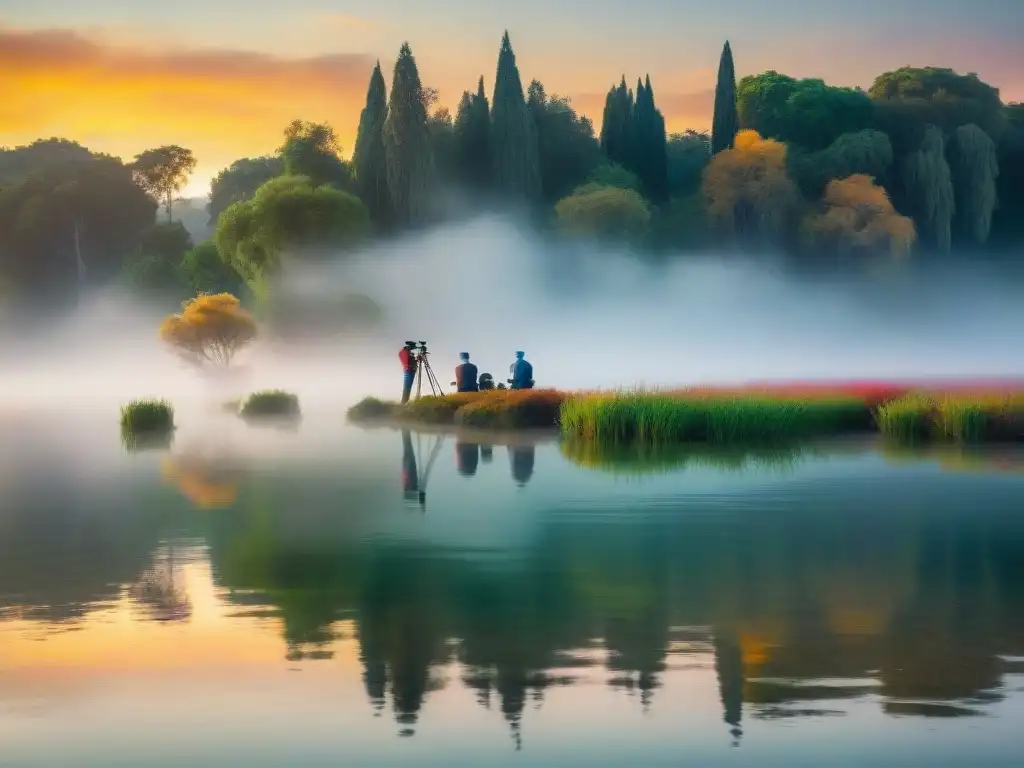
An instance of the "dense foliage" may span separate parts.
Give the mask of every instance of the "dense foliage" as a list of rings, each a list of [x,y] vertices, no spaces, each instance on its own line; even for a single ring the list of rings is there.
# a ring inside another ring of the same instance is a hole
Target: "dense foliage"
[[[599,129],[567,99],[547,92],[540,78],[524,78],[507,32],[498,47],[493,91],[488,95],[482,75],[449,110],[438,103],[438,92],[423,83],[411,47],[403,43],[392,72],[390,91],[379,63],[372,70],[349,164],[331,125],[295,120],[284,129],[282,145],[270,156],[238,159],[213,178],[207,208],[210,228],[196,227],[176,198],[197,165],[191,150],[173,145],[145,150],[128,163],[58,138],[0,151],[0,283],[4,296],[39,304],[41,299],[72,301],[86,287],[117,278],[137,292],[176,301],[203,291],[259,296],[284,257],[346,253],[371,234],[392,234],[478,209],[518,210],[564,234],[624,240],[632,247],[674,251],[744,241],[784,248],[796,256],[905,254],[911,246],[922,251],[1018,247],[1024,231],[1024,106],[1002,104],[998,90],[973,75],[935,67],[906,67],[879,75],[867,92],[769,71],[737,78],[733,49],[727,41],[722,49],[709,132],[669,133],[650,78],[621,79],[608,90]]]

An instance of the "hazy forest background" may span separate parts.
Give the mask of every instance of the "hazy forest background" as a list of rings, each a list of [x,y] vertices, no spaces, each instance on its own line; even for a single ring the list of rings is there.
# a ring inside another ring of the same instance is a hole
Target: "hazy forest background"
[[[126,160],[97,153],[64,138],[44,138],[26,146],[0,149],[0,301],[9,307],[74,306],[84,288],[118,284],[169,306],[199,292],[232,292],[258,307],[285,259],[310,260],[346,254],[374,239],[394,237],[487,212],[524,217],[551,236],[621,245],[646,258],[685,258],[686,252],[776,253],[806,264],[1018,254],[1024,241],[1024,104],[1003,104],[998,90],[973,75],[936,67],[906,68],[880,74],[868,90],[831,86],[818,79],[797,79],[772,71],[736,80],[732,49],[726,42],[721,55],[711,131],[667,134],[654,85],[643,73],[631,73],[609,87],[600,128],[537,80],[524,85],[507,32],[501,42],[492,89],[482,75],[451,112],[422,81],[410,46],[402,45],[388,83],[380,64],[371,72],[354,148],[347,158],[332,126],[297,120],[284,128],[281,147],[271,156],[238,159],[214,178],[207,200],[179,198],[197,162],[186,147],[159,146]]]

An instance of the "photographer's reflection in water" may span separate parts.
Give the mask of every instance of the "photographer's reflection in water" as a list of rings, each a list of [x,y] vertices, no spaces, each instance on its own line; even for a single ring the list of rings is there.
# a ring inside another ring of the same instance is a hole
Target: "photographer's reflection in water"
[[[457,470],[460,475],[467,477],[471,477],[476,474],[480,458],[480,445],[476,443],[457,440],[455,445],[456,463]]]
[[[529,444],[517,446],[509,445],[508,449],[512,477],[518,487],[524,487],[532,477],[535,461],[535,445]]]

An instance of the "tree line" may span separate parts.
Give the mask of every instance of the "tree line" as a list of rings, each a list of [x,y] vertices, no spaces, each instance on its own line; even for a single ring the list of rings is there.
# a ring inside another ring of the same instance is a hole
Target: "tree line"
[[[512,211],[564,235],[625,241],[635,248],[671,250],[744,246],[780,248],[809,258],[1020,246],[1024,217],[1024,105],[1002,103],[998,90],[973,75],[929,66],[881,73],[867,91],[769,72],[737,79],[730,43],[721,52],[711,132],[668,133],[649,75],[630,83],[625,74],[608,89],[599,132],[570,102],[533,79],[525,88],[508,33],[501,40],[490,100],[483,77],[461,95],[454,116],[423,83],[411,47],[402,44],[388,85],[379,61],[371,72],[351,159],[345,160],[333,126],[296,120],[285,128],[282,144],[272,156],[238,159],[213,179],[207,209],[212,236],[197,243],[174,216],[176,199],[197,164],[190,150],[175,146],[152,148],[127,163],[57,138],[0,152],[0,293],[73,294],[86,282],[120,279],[143,291],[241,291],[261,296],[285,253],[333,254],[373,237],[389,236],[482,210]]]

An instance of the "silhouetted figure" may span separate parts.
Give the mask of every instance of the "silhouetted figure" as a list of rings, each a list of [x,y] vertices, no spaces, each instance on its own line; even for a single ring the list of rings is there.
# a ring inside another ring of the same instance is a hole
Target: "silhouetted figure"
[[[474,392],[478,391],[478,371],[477,366],[470,361],[470,357],[468,352],[461,352],[460,357],[461,362],[455,369],[456,388],[457,392]]]
[[[401,349],[398,356],[403,369],[403,392],[401,401],[403,404],[408,402],[417,371],[417,357],[413,352],[415,345],[411,342],[407,342],[405,346]]]
[[[422,508],[425,504],[425,487],[421,487],[416,457],[413,447],[410,431],[402,429],[403,446],[402,465],[402,485],[404,498],[410,501],[418,501]]]
[[[510,367],[511,379],[510,384],[512,389],[532,389],[534,385],[533,372],[533,366],[525,359],[523,350],[515,353],[516,360]]]
[[[456,464],[459,474],[468,477],[475,475],[477,470],[480,456],[479,444],[475,443],[461,442],[457,441],[455,445],[456,457]]]
[[[523,446],[513,446],[509,445],[508,450],[510,460],[512,477],[516,484],[521,487],[525,486],[533,475],[535,460],[535,446],[531,445]]]
[[[723,719],[730,727],[730,734],[733,738],[733,746],[738,746],[742,733],[743,679],[743,664],[741,651],[737,638],[730,633],[716,631],[714,639],[715,659],[715,666],[718,679],[720,696],[723,707]]]

